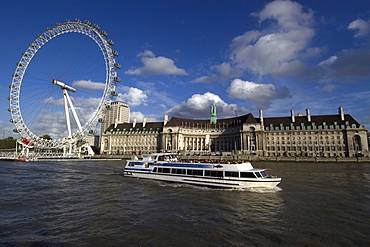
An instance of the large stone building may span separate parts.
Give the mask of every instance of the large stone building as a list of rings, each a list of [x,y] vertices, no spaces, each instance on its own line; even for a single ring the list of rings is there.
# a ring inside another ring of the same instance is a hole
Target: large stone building
[[[129,123],[130,117],[130,105],[123,102],[117,101],[113,102],[109,104],[104,112],[104,120],[101,124],[100,135],[100,137],[102,137],[102,133],[112,124],[125,123]],[[95,146],[98,147],[98,146],[102,147],[103,143],[102,142],[102,138],[100,138],[100,145]]]
[[[116,123],[128,123],[130,119],[130,105],[123,102],[117,101],[113,102],[111,102],[107,107],[106,111],[104,113],[104,121],[101,125],[101,132],[104,132],[111,124]]]
[[[243,116],[225,119],[218,119],[216,123],[211,124],[209,120],[189,119],[173,117],[169,120],[166,114],[163,122],[147,122],[145,117],[142,123],[137,123],[135,119],[133,123],[111,124],[102,134],[102,141],[101,152],[109,154],[134,154],[157,152],[179,152],[185,154],[220,154],[224,152],[230,152],[267,157],[275,157],[279,156],[294,157],[300,156],[309,157],[342,157],[369,156],[367,129],[361,125],[349,114],[345,114],[340,106],[338,114],[334,115],[324,115],[312,116],[308,108],[305,115],[301,114],[295,115],[293,109],[289,117],[263,117],[263,111],[259,111],[259,118],[255,118],[251,113]]]

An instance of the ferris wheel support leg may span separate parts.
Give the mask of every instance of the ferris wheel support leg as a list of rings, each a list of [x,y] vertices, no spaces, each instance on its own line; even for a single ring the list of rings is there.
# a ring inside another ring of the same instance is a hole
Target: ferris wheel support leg
[[[64,99],[64,105],[65,109],[66,121],[68,132],[68,138],[71,138],[72,137],[71,130],[70,118],[69,114],[68,107],[67,92],[66,89],[63,89]]]
[[[82,127],[76,112],[71,100],[68,93],[66,91],[66,96],[72,112],[74,118],[78,126],[80,132],[82,132]]]

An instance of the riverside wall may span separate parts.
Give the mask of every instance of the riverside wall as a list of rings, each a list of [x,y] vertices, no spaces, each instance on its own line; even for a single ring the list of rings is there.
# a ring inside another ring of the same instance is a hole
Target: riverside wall
[[[178,157],[182,160],[194,161],[205,162],[211,162],[209,161],[216,162],[247,161],[260,162],[264,161],[279,162],[359,162],[370,163],[370,157],[344,157],[346,158],[339,157],[335,158],[319,157],[263,157],[243,155],[237,155],[216,156],[212,155],[179,155]],[[134,157],[131,155],[96,155],[91,158],[96,159],[130,159]],[[137,156],[140,158],[140,155]]]

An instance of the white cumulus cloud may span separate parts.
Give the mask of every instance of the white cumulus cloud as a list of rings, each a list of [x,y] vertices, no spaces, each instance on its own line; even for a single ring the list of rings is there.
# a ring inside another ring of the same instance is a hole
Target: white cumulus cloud
[[[359,37],[368,35],[369,33],[370,35],[370,20],[366,21],[359,18],[349,24],[348,29],[357,31],[357,34],[356,32],[355,37]]]
[[[89,90],[104,90],[105,88],[105,83],[95,82],[94,82],[90,80],[77,80],[79,81],[75,81],[72,85],[74,87]]]
[[[122,86],[118,88],[117,89],[118,94],[117,99],[118,101],[122,101],[130,105],[131,106],[138,106],[142,104],[145,104],[148,99],[148,96],[146,92],[137,88],[129,87],[125,86]]]
[[[161,56],[155,56],[155,54],[151,51],[147,50],[137,55],[142,58],[141,59],[142,64],[143,62],[143,67],[142,67],[135,69],[126,71],[125,73],[131,75],[141,75],[145,76],[156,75],[187,75],[187,73],[184,69],[176,67],[174,60]]]
[[[277,99],[281,99],[290,97],[289,88],[285,87],[276,88],[273,84],[260,84],[253,82],[248,81],[244,81],[240,79],[236,79],[232,81],[230,86],[227,90],[229,97],[248,100],[256,105],[260,108],[265,109],[269,108],[272,100]]]
[[[231,50],[230,58],[238,68],[262,75],[272,73],[281,73],[288,68],[290,63],[297,65],[298,56],[304,52],[315,33],[312,27],[313,21],[313,14],[309,11],[305,12],[303,8],[299,3],[288,1],[278,1],[267,4],[261,12],[251,14],[258,17],[260,23],[270,20],[274,24],[267,29],[262,31],[249,31],[233,39],[230,46]]]
[[[230,78],[234,78],[241,75],[241,71],[235,67],[233,67],[230,63],[224,62],[223,63],[211,67],[211,70],[216,70],[218,74],[213,74],[209,76],[203,76],[196,79],[191,82],[207,82],[205,83],[216,81],[224,81]]]
[[[324,74],[323,78],[331,80],[332,79],[338,79],[347,77],[362,78],[370,76],[370,70],[368,69],[368,65],[370,62],[370,49],[364,49],[345,49],[339,52],[335,55],[319,63],[319,66],[324,70]]]
[[[239,107],[235,104],[229,104],[222,100],[218,95],[209,92],[202,94],[195,94],[191,96],[188,100],[181,103],[175,106],[168,111],[167,110],[167,115],[188,118],[194,119],[195,118],[209,118],[210,114],[210,107],[212,103],[215,103],[217,110],[217,115],[223,117],[231,117],[235,116],[235,110],[239,115],[248,113],[250,111],[242,107]]]
[[[48,104],[56,105],[59,106],[63,106],[64,104],[64,99],[62,98],[56,99],[55,100],[53,96],[50,97],[42,100],[41,103]]]

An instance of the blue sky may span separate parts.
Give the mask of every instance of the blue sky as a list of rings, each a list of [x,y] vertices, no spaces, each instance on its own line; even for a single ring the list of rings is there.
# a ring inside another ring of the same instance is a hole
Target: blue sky
[[[98,24],[115,43],[114,48],[120,54],[116,60],[123,67],[117,72],[122,81],[117,86],[118,99],[131,104],[131,117],[137,117],[139,123],[145,115],[148,121],[162,121],[164,115],[191,118],[208,118],[211,103],[215,102],[219,119],[252,113],[258,118],[258,110],[263,108],[265,117],[290,116],[290,109],[304,113],[306,108],[310,109],[312,115],[336,114],[340,106],[369,129],[370,123],[370,86],[368,82],[370,75],[370,2],[366,0],[344,1],[340,0],[282,1],[210,0],[198,1],[186,0],[160,1],[76,1],[27,1],[0,1],[0,53],[1,57],[0,76],[0,138],[12,135],[13,126],[9,121],[8,105],[9,87],[17,63],[28,46],[37,36],[56,23],[77,18]],[[95,52],[88,40],[65,45],[80,47]],[[35,55],[41,59],[49,54],[45,48],[44,55]],[[75,78],[87,81],[92,78]],[[91,98],[97,97],[91,93]]]

